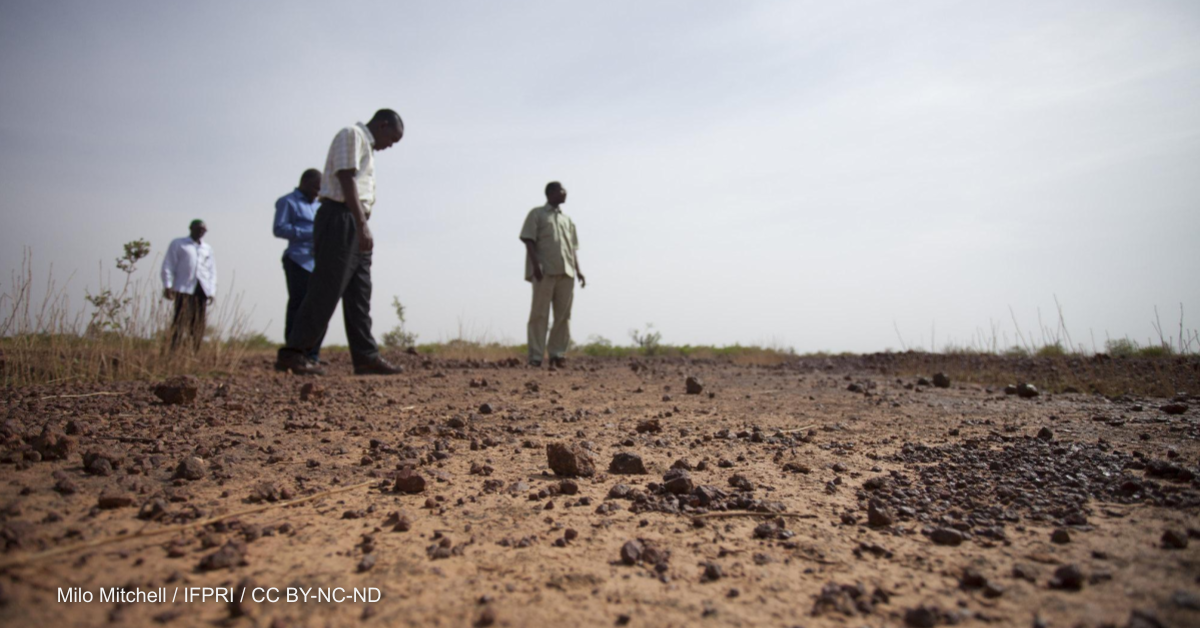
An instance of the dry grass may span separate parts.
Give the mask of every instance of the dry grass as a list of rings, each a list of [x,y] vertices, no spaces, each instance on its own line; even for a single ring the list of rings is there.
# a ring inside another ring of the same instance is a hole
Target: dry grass
[[[71,306],[65,286],[58,286],[52,267],[46,274],[45,285],[35,284],[31,251],[26,251],[20,270],[12,272],[10,283],[0,289],[0,379],[6,387],[63,382],[87,382],[159,378],[182,373],[226,373],[234,371],[245,357],[248,348],[239,339],[246,336],[247,317],[241,310],[242,300],[231,285],[224,296],[218,298],[210,312],[206,338],[199,351],[169,351],[168,334],[173,304],[161,298],[154,272],[138,273],[132,265],[119,292],[101,280],[99,295],[109,294],[109,303],[119,303],[102,317],[93,302],[91,310]],[[158,268],[156,259],[149,267]]]

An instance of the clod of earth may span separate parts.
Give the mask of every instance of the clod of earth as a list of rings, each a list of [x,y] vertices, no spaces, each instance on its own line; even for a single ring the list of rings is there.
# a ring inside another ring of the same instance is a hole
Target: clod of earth
[[[199,380],[193,375],[181,375],[169,379],[153,387],[152,391],[165,405],[179,405],[192,404],[196,398],[199,386]]]
[[[325,391],[323,388],[312,382],[308,382],[303,385],[300,390],[299,397],[301,401],[315,401],[323,399],[325,396]]]

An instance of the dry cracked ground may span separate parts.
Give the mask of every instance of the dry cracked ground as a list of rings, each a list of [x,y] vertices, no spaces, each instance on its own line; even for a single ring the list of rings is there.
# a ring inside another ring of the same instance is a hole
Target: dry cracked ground
[[[619,625],[640,626],[1200,626],[1200,408],[1191,400],[1044,393],[898,375],[849,359],[811,360],[770,367],[675,361],[578,361],[559,371],[409,358],[404,376],[356,379],[336,357],[329,377],[312,380],[272,372],[263,356],[235,376],[184,381],[174,388],[137,383],[51,386],[3,391],[0,464],[0,625],[325,626]],[[104,588],[377,588],[378,602],[69,603],[55,597],[66,586],[95,593]],[[203,526],[205,519],[253,509]]]

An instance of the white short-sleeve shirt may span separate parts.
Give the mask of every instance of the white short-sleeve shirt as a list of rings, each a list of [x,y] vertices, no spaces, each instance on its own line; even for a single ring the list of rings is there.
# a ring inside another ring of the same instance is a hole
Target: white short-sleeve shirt
[[[347,127],[338,132],[331,144],[322,176],[320,196],[329,199],[345,203],[346,197],[336,173],[341,170],[355,170],[354,182],[365,216],[370,216],[375,200],[375,189],[373,136],[367,127],[360,122],[353,126]]]

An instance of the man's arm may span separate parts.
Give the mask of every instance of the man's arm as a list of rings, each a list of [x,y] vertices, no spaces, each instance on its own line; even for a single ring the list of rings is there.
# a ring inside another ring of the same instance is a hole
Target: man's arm
[[[161,272],[161,276],[164,288],[163,295],[164,299],[171,299],[174,297],[173,286],[173,281],[174,261],[178,248],[173,241],[168,249],[163,261]]]
[[[345,169],[336,171],[336,176],[341,186],[345,199],[345,203],[351,210],[354,216],[358,230],[359,245],[360,251],[367,252],[373,250],[373,237],[367,224],[366,215],[361,205],[354,179],[355,169]]]
[[[579,277],[581,288],[586,288],[586,280],[582,272],[580,267],[578,255],[578,250],[573,251],[575,273]]]
[[[277,201],[273,227],[275,237],[291,241],[312,239],[312,225],[297,225],[294,221],[294,215],[288,202],[288,197],[284,196]]]
[[[533,273],[533,278],[537,281],[541,281],[543,277],[543,272],[536,254],[536,246],[533,240],[522,238],[522,242],[526,245],[527,257],[531,265]]]
[[[217,291],[217,271],[215,263],[215,258],[210,249],[210,251],[206,261],[212,280],[213,294],[207,296],[207,302],[210,306],[215,300],[215,294]]]

